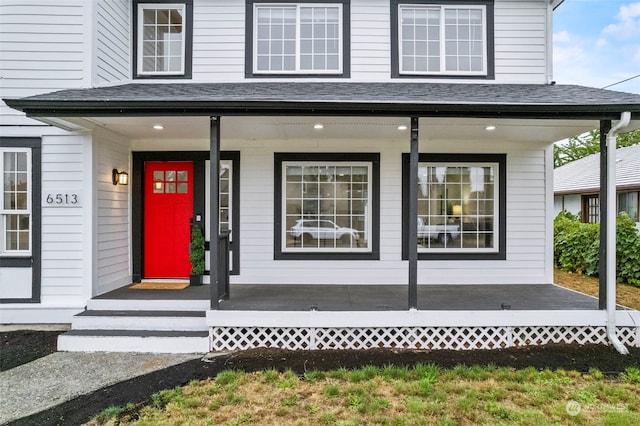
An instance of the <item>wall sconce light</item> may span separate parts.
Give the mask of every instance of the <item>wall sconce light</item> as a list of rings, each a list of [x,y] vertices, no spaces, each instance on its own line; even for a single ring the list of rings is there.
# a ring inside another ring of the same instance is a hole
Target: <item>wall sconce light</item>
[[[462,206],[460,205],[453,205],[452,210],[453,217],[454,216],[460,216],[462,213]]]
[[[113,185],[128,185],[128,175],[125,171],[119,172],[115,167],[112,171],[112,181]]]

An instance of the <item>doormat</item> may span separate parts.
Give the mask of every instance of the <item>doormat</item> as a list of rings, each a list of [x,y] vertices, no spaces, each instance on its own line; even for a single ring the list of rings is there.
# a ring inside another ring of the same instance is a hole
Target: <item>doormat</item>
[[[181,290],[189,286],[189,282],[143,282],[135,284],[129,287],[131,289],[140,289],[163,290]]]

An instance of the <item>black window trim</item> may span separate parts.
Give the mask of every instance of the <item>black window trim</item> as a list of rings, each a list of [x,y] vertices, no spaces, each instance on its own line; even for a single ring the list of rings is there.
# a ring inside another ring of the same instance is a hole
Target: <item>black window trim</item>
[[[495,26],[494,17],[494,0],[390,0],[390,8],[391,50],[391,77],[401,79],[468,79],[491,80],[495,80],[495,37],[494,30]],[[476,6],[481,5],[486,6],[486,13],[487,75],[482,75],[440,74],[431,74],[427,73],[419,74],[404,74],[400,73],[398,14],[400,5],[465,5]]]
[[[419,162],[466,163],[498,163],[498,177],[499,181],[498,196],[498,251],[490,253],[474,253],[470,252],[460,253],[436,253],[418,252],[418,260],[506,260],[506,237],[507,227],[506,223],[507,185],[506,154],[441,154],[419,153]],[[407,213],[409,209],[409,153],[402,153],[402,260],[408,260],[409,246],[410,242],[407,237],[408,233],[408,220]]]
[[[131,62],[133,79],[192,79],[193,39],[193,0],[133,0],[132,19],[132,55]],[[160,75],[146,74],[138,74],[138,4],[185,4],[185,21],[184,25],[185,35],[185,41],[184,74],[164,74]]]
[[[31,149],[31,168],[32,196],[31,225],[32,229],[31,242],[31,256],[19,256],[4,255],[0,256],[0,268],[32,268],[32,289],[31,298],[0,298],[0,304],[5,303],[41,303],[41,297],[42,227],[42,210],[41,203],[42,179],[42,143],[41,138],[29,137],[0,137],[0,147],[7,148],[27,148]]]
[[[339,78],[350,78],[351,72],[351,21],[350,4],[351,0],[282,0],[278,1],[256,0],[246,0],[245,17],[245,78],[289,78],[293,79],[304,78],[324,78],[328,79]],[[253,56],[254,36],[254,6],[257,4],[307,4],[342,4],[342,73],[336,73],[268,73],[254,72]]]
[[[320,153],[308,152],[306,153],[274,153],[274,260],[379,260],[380,256],[380,153]],[[371,243],[371,251],[367,252],[311,252],[307,253],[282,251],[282,196],[282,163],[291,161],[328,162],[371,162],[371,172],[372,178],[370,195],[372,228]]]

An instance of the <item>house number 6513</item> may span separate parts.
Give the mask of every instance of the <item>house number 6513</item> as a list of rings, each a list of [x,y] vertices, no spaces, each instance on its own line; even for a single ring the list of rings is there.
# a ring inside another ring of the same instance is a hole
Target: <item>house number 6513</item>
[[[61,206],[72,207],[80,207],[80,199],[78,193],[46,193],[45,204],[47,206],[56,206],[63,207]]]

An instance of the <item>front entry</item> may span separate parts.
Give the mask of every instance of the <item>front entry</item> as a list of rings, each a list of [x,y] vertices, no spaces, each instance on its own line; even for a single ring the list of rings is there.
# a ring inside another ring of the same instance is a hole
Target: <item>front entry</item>
[[[149,161],[145,163],[144,182],[144,278],[187,278],[190,274],[189,250],[190,234],[190,221],[193,215],[193,162]]]

